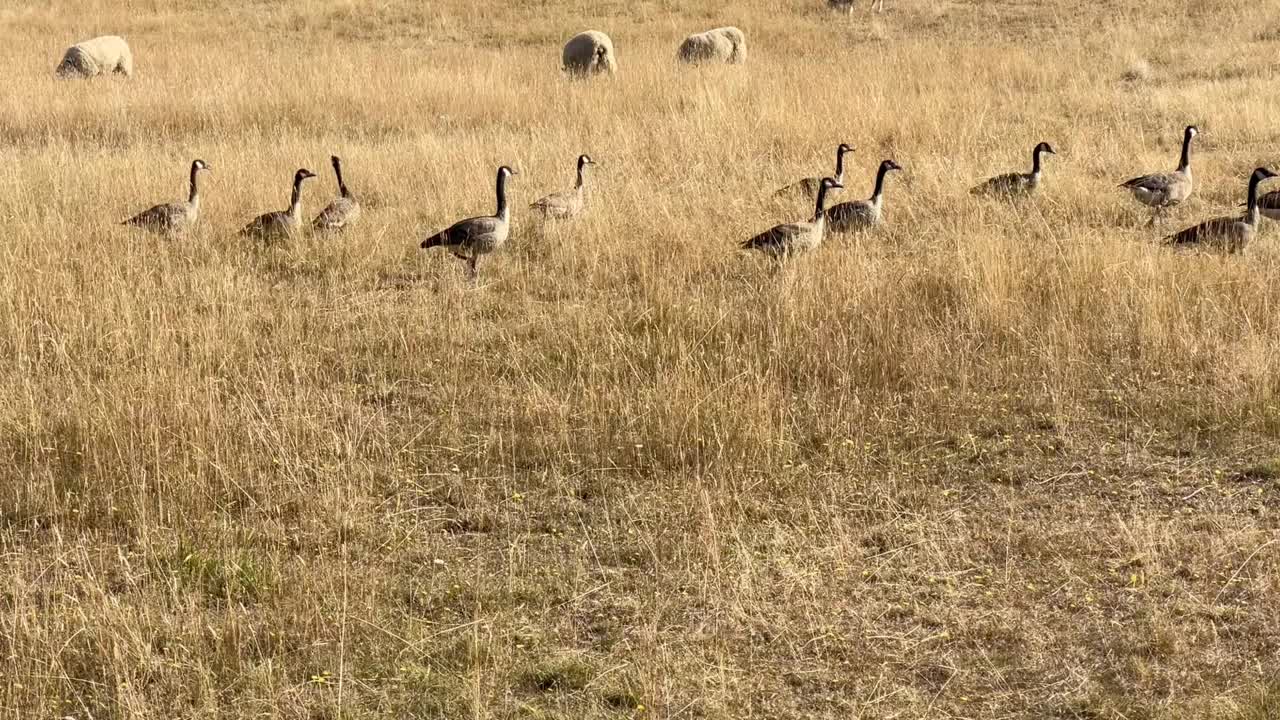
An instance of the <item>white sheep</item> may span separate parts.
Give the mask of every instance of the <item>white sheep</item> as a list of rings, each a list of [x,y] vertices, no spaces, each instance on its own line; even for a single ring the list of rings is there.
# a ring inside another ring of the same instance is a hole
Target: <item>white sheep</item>
[[[80,42],[67,49],[55,71],[56,76],[63,79],[80,78],[88,78],[107,73],[121,73],[128,77],[133,74],[133,59],[129,46],[123,38],[114,35],[97,37]]]
[[[614,74],[618,68],[612,40],[603,32],[591,30],[580,33],[569,40],[564,47],[562,55],[563,70],[571,76],[584,77],[607,73]]]
[[[706,62],[721,62],[731,64],[745,63],[747,50],[745,35],[740,29],[731,26],[718,28],[688,36],[679,47],[678,57],[681,61],[694,64]]]

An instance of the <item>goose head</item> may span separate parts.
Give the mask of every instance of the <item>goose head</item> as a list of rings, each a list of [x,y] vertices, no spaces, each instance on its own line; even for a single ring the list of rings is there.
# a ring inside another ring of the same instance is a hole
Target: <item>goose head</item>
[[[1037,154],[1056,154],[1056,152],[1048,142],[1041,142],[1035,147],[1034,152]]]
[[[192,164],[192,170],[195,172],[212,170],[211,166],[204,161],[200,159],[196,159]]]
[[[900,171],[904,169],[902,167],[892,159],[886,159],[881,163],[880,170],[881,172],[896,171]]]
[[[596,163],[590,156],[586,154],[581,154],[578,159],[578,164],[579,170],[589,165],[595,165]]]
[[[296,184],[300,184],[307,179],[316,177],[315,173],[305,168],[302,168],[296,171],[294,181]]]
[[[1254,170],[1250,180],[1254,183],[1259,183],[1268,179],[1277,177],[1278,174],[1265,167],[1259,167]]]
[[[846,143],[841,143],[838,147],[837,151],[840,156],[853,152],[854,148]]]

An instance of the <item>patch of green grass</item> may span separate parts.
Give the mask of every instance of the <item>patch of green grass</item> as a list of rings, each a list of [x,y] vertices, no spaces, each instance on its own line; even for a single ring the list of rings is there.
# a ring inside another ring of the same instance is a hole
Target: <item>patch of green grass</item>
[[[1252,465],[1240,471],[1237,476],[1238,479],[1243,481],[1266,482],[1272,482],[1280,479],[1280,458],[1273,458],[1273,459],[1262,461]]]
[[[205,552],[180,545],[171,563],[171,572],[182,587],[198,591],[212,600],[223,600],[237,602],[258,602],[276,585],[274,573],[268,566],[243,552],[229,558],[216,557]]]
[[[546,692],[557,690],[584,690],[596,674],[594,668],[580,656],[572,655],[549,659],[520,674],[520,683],[526,690]]]

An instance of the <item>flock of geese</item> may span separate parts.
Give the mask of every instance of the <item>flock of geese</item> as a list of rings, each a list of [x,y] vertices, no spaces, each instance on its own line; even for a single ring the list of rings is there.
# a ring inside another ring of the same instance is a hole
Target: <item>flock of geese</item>
[[[803,178],[774,192],[775,197],[803,197],[815,201],[814,214],[806,221],[779,224],[741,243],[741,249],[758,251],[779,260],[818,248],[828,232],[847,233],[873,228],[881,223],[886,176],[903,168],[891,158],[881,161],[870,198],[826,205],[829,195],[844,188],[845,158],[854,148],[843,142],[837,147],[835,172],[832,176]],[[1245,213],[1210,219],[1164,238],[1167,245],[1210,249],[1230,253],[1242,252],[1254,236],[1260,215],[1280,221],[1280,190],[1259,197],[1259,184],[1277,174],[1260,166],[1248,177]],[[441,247],[466,263],[469,278],[474,282],[478,276],[477,264],[480,258],[503,247],[511,233],[511,213],[506,184],[517,172],[505,164],[496,170],[496,213],[463,219],[421,241],[421,249]],[[1174,171],[1143,175],[1120,183],[1138,202],[1152,209],[1151,225],[1190,197],[1194,188],[1191,166],[1191,145],[1199,130],[1194,126],[1185,127],[1179,163]],[[121,223],[173,236],[196,224],[200,208],[199,175],[212,168],[199,158],[191,163],[188,201],[155,205]],[[295,172],[289,208],[256,216],[239,233],[268,242],[293,236],[303,230],[302,183],[317,175],[304,167]],[[1013,172],[992,177],[970,190],[973,194],[1014,200],[1031,196],[1040,185],[1044,156],[1056,153],[1050,144],[1040,141],[1033,150],[1030,173]],[[575,186],[570,190],[549,195],[530,204],[530,209],[547,220],[568,220],[583,214],[587,207],[586,170],[596,164],[588,154],[577,157]],[[331,161],[339,193],[309,224],[317,232],[341,231],[358,222],[362,206],[344,182],[340,157],[332,156]]]

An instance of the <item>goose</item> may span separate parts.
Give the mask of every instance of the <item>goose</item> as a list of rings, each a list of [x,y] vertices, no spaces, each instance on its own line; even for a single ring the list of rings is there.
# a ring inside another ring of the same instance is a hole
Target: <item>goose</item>
[[[582,213],[586,205],[585,175],[584,171],[587,166],[596,164],[590,156],[583,154],[577,158],[577,169],[576,182],[573,190],[550,194],[532,203],[530,208],[542,214],[546,219],[566,219],[575,217]]]
[[[797,253],[813,250],[821,244],[825,231],[826,222],[825,207],[827,194],[831,191],[841,189],[842,185],[831,176],[821,180],[817,191],[816,204],[814,214],[809,221],[778,225],[743,242],[741,248],[745,250],[758,250],[775,259],[781,259]]]
[[[518,173],[506,165],[498,168],[496,180],[496,193],[497,209],[495,215],[474,217],[458,221],[446,229],[424,239],[419,247],[427,249],[439,246],[448,249],[454,256],[467,261],[470,280],[474,281],[478,278],[477,263],[479,256],[493,252],[505,244],[510,232],[510,209],[507,198],[506,185],[510,177]]]
[[[1042,171],[1042,154],[1056,154],[1055,150],[1046,142],[1039,142],[1033,150],[1033,161],[1031,173],[1007,173],[990,178],[970,190],[970,194],[1013,197],[1024,197],[1034,192],[1039,184]]]
[[[195,225],[199,215],[200,202],[198,182],[198,173],[212,169],[202,159],[195,159],[190,166],[189,185],[189,195],[187,201],[156,205],[120,223],[164,234],[177,234]]]
[[[1181,231],[1165,238],[1164,244],[1176,247],[1203,247],[1227,252],[1231,254],[1243,252],[1254,236],[1260,213],[1258,202],[1258,185],[1265,180],[1277,177],[1276,173],[1264,167],[1257,167],[1248,180],[1246,210],[1243,216],[1225,216],[1211,219]]]
[[[301,227],[301,195],[302,185],[305,180],[316,177],[314,173],[304,167],[296,171],[293,182],[290,205],[287,210],[265,213],[255,218],[240,231],[240,236],[250,236],[269,241],[294,234]]]
[[[873,194],[868,200],[849,201],[835,205],[825,212],[832,232],[845,233],[872,227],[880,223],[883,203],[883,193],[885,180],[888,172],[903,169],[893,159],[886,159],[880,165],[877,174]]]
[[[821,185],[824,178],[820,177],[808,177],[779,189],[774,193],[774,197],[791,196],[802,196],[808,198],[813,198]],[[853,152],[853,148],[845,143],[841,143],[836,150],[836,162],[835,173],[831,176],[837,183],[842,185],[844,178],[844,159],[846,154]]]
[[[1272,191],[1258,197],[1257,202],[1258,208],[1262,216],[1275,221],[1280,221],[1280,191]],[[1245,207],[1248,203],[1242,203],[1240,207]]]
[[[326,231],[340,231],[352,225],[361,217],[361,207],[358,201],[345,184],[343,179],[340,158],[336,156],[331,156],[331,162],[339,188],[339,197],[335,198],[312,222],[312,229]]]
[[[1178,205],[1190,196],[1194,188],[1190,162],[1190,152],[1192,140],[1199,132],[1197,127],[1189,125],[1185,128],[1179,164],[1175,172],[1151,174],[1133,178],[1119,184],[1131,192],[1138,202],[1153,208],[1153,214],[1149,224],[1153,224],[1168,208]]]

